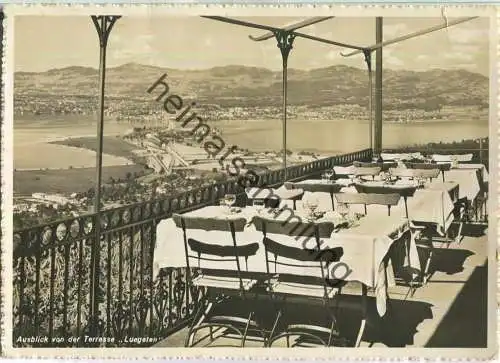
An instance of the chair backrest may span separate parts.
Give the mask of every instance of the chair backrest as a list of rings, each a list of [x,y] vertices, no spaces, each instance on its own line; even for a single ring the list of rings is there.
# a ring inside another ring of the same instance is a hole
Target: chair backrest
[[[238,245],[236,239],[236,232],[242,232],[247,222],[245,218],[237,218],[225,220],[213,217],[183,216],[185,215],[174,214],[173,219],[176,226],[182,228],[184,243],[187,269],[190,270],[190,258],[196,259],[198,264],[197,268],[202,268],[201,263],[207,261],[234,262],[240,282],[241,289],[243,289],[243,281],[241,275],[242,267],[241,269],[240,258],[244,258],[246,267],[249,257],[256,254],[259,247],[258,243],[253,243],[242,245]],[[226,231],[231,234],[232,245],[222,245],[212,242],[201,241],[187,237],[187,230],[191,229],[209,231]]]
[[[435,178],[439,175],[441,169],[439,165],[433,164],[424,164],[427,165],[435,165],[435,167],[431,168],[417,169],[419,168],[394,168],[390,169],[390,174],[393,176],[403,178],[418,178],[429,179],[431,180]]]
[[[360,184],[355,184],[355,187],[358,193],[365,194],[398,194],[403,197],[411,197],[415,192],[417,188],[416,186],[410,186],[404,187],[400,186],[396,189],[389,186],[378,185]]]
[[[173,220],[176,226],[186,230],[191,229],[195,229],[209,231],[226,231],[239,232],[243,231],[246,223],[246,219],[242,217],[240,218],[223,219],[214,217],[189,216],[177,214],[173,214]]]
[[[301,277],[310,276],[321,277],[321,283],[324,289],[324,296],[327,296],[328,271],[327,268],[330,263],[339,261],[343,254],[343,248],[339,247],[330,249],[321,249],[321,238],[325,238],[330,237],[335,225],[331,222],[311,223],[307,223],[299,221],[289,223],[255,216],[254,221],[257,230],[263,232],[263,242],[266,252],[266,269],[268,273],[276,273],[278,266],[295,267],[299,268]],[[294,242],[287,244],[280,243],[269,237],[269,234],[280,234],[290,236],[314,237],[316,248],[306,248],[303,243],[296,242],[297,246],[293,246]],[[268,255],[272,255],[275,258],[270,259]]]
[[[405,165],[408,169],[440,169],[440,167],[438,164],[430,163],[424,163],[410,162],[406,162]]]
[[[292,185],[292,189],[301,189],[305,191],[306,192],[323,192],[332,194],[339,193],[341,189],[345,187],[344,185],[332,183],[305,183],[295,184],[291,183]]]
[[[254,200],[259,199],[264,200],[265,206],[268,208],[276,208],[281,204],[281,199],[274,189],[270,188],[265,188],[247,187],[245,190],[247,198],[247,202],[251,203]],[[288,189],[292,189],[287,187],[285,186]]]
[[[392,206],[396,206],[398,204],[401,197],[398,193],[387,193],[382,194],[374,193],[340,193],[335,195],[338,203],[349,204],[360,204],[365,205],[365,213],[366,211],[366,205],[384,205],[388,207],[388,213],[390,216],[390,211]]]
[[[391,176],[402,178],[413,178],[413,170],[408,168],[401,168],[397,167],[399,168],[393,168],[389,169],[389,172]]]
[[[377,166],[372,166],[374,167],[356,167],[354,173],[357,176],[375,176],[379,174],[381,170],[381,167]]]
[[[375,168],[379,167],[381,171],[387,171],[389,168],[397,166],[397,162],[354,162],[353,165],[357,168]]]
[[[270,219],[257,216],[253,218],[253,223],[258,231],[265,233],[279,234],[294,237],[306,237],[329,238],[335,228],[334,222],[326,221],[316,223],[304,222],[297,217],[297,220],[290,219],[285,221],[276,219]]]
[[[411,169],[414,177],[415,178],[429,179],[431,180],[438,177],[440,173],[440,169],[438,168],[434,168],[436,169]]]

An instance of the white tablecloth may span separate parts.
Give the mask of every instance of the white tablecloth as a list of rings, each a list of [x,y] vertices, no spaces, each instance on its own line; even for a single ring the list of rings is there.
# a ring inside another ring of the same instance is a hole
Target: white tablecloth
[[[395,282],[385,280],[383,260],[395,238],[401,235],[408,227],[408,221],[397,216],[376,215],[360,219],[358,227],[346,230],[339,233],[333,233],[331,238],[322,238],[322,248],[341,247],[345,250],[340,262],[330,265],[330,272],[335,274],[329,278],[339,278],[344,277],[348,281],[358,281],[376,289],[381,300],[377,302],[378,310],[380,315],[385,315],[385,287]],[[155,275],[161,268],[172,267],[185,267],[186,263],[182,230],[174,225],[174,221],[170,218],[160,222],[157,227],[157,236],[154,260]],[[254,207],[246,207],[239,214],[228,215],[227,208],[216,206],[210,206],[187,213],[192,216],[219,216],[223,218],[231,218],[244,217],[249,221],[257,212]],[[193,238],[222,245],[232,245],[230,233],[217,231],[188,230],[188,238]],[[262,244],[255,256],[251,256],[243,266],[247,266],[247,270],[253,272],[266,272],[265,252]],[[262,233],[257,231],[252,223],[247,225],[243,232],[237,232],[237,242],[242,244],[262,241]],[[284,235],[267,235],[278,242],[303,248],[304,241],[297,238]],[[203,266],[209,268],[227,270],[234,270],[234,263],[216,261]],[[282,273],[296,274],[302,276],[310,273],[300,268],[285,268]],[[332,212],[322,218],[339,223],[343,220],[337,213]],[[345,268],[335,268],[340,263],[346,263],[350,272],[345,276]],[[284,213],[276,218],[285,220],[290,217],[290,213]],[[314,239],[309,239],[306,248],[314,248]],[[192,261],[193,267],[197,261]],[[301,216],[298,210],[296,215]]]
[[[470,168],[461,167],[457,168],[451,169],[445,173],[445,177],[446,181],[452,181],[458,183],[460,187],[459,192],[460,198],[466,198],[471,201],[475,199],[480,192],[482,183],[481,177],[481,173],[480,169],[476,168]],[[483,176],[484,179],[484,173]]]
[[[453,221],[454,217],[453,213],[454,205],[450,191],[457,189],[457,183],[451,183],[433,182],[424,189],[418,189],[415,193],[413,197],[408,200],[409,219],[415,222],[420,222],[431,223],[436,226],[436,230],[439,234],[444,235]]]

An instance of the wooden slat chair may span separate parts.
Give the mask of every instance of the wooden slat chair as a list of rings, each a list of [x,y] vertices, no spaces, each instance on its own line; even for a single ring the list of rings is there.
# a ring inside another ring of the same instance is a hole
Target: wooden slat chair
[[[393,168],[389,170],[391,175],[400,178],[408,178],[413,179],[417,178],[428,179],[431,181],[436,178],[437,178],[441,170],[437,168],[426,169],[406,168]]]
[[[393,168],[389,169],[389,172],[392,177],[397,177],[398,179],[405,178],[412,179],[413,177],[413,169],[403,168],[398,168],[400,167],[396,168]]]
[[[408,218],[408,210],[407,201],[408,197],[412,197],[414,194],[417,188],[416,186],[410,186],[391,189],[392,188],[382,186],[374,185],[359,184],[355,184],[355,187],[358,193],[367,194],[398,194],[402,197],[404,201],[405,207],[406,218]]]
[[[247,205],[252,205],[255,200],[263,200],[266,208],[278,208],[283,200],[291,200],[293,203],[293,209],[296,209],[296,201],[302,199],[303,192],[291,197],[283,199],[278,190],[271,188],[265,188],[258,190],[258,188],[252,188],[248,187],[244,190],[247,197]],[[285,189],[294,189],[298,190],[302,188],[295,188],[291,187],[289,182],[285,182],[284,185]]]
[[[388,214],[390,217],[391,207],[393,206],[397,206],[401,197],[399,194],[395,193],[388,194],[362,193],[340,193],[335,195],[337,203],[341,203],[349,205],[352,204],[359,204],[364,205],[365,215],[367,214],[367,205],[383,205],[387,206],[388,210]]]
[[[379,175],[381,171],[382,170],[380,166],[369,166],[371,167],[366,166],[367,167],[363,166],[359,167],[355,167],[354,175],[359,177],[366,176],[371,176],[374,181],[375,177],[375,176]]]
[[[436,164],[438,163],[424,163],[408,162],[410,163],[405,163],[406,167],[410,169],[416,169],[423,170],[427,169],[432,170],[437,169],[441,172],[443,183],[445,180],[445,171],[449,171],[451,167],[451,163]]]
[[[413,174],[414,179],[415,178],[428,179],[431,181],[439,176],[440,170],[438,169],[411,169]]]
[[[329,193],[331,198],[332,206],[332,210],[335,210],[334,201],[334,194],[340,193],[341,189],[345,187],[345,185],[330,183],[321,184],[319,183],[304,183],[296,184],[287,182],[287,188],[294,189],[301,189],[306,192],[313,192],[311,193],[318,192]]]
[[[277,312],[275,321],[268,340],[268,347],[279,339],[286,338],[288,348],[290,345],[290,337],[295,336],[301,339],[311,340],[324,346],[331,346],[339,338],[335,316],[336,308],[335,303],[339,301],[333,298],[340,293],[342,283],[330,284],[328,277],[328,265],[333,262],[338,262],[343,254],[342,247],[320,250],[321,244],[320,239],[330,237],[335,227],[332,222],[310,223],[295,221],[287,223],[273,219],[257,217],[253,220],[257,230],[263,232],[263,242],[266,252],[266,267],[269,278],[267,282],[269,291],[273,299]],[[328,327],[297,322],[295,314],[288,316],[286,312],[287,303],[291,300],[302,300],[306,299],[307,303],[318,302],[324,307],[327,314],[329,323]],[[268,234],[277,234],[289,237],[291,243],[286,245],[270,238]],[[297,268],[300,273],[283,273],[283,269],[290,271],[291,268]],[[310,241],[314,247],[306,245]],[[292,245],[296,243],[296,248]]]
[[[258,280],[243,277],[243,273],[247,270],[247,262],[249,257],[255,255],[259,248],[259,243],[252,243],[244,245],[238,245],[236,239],[236,232],[242,232],[246,223],[246,218],[238,218],[226,220],[210,217],[191,217],[174,214],[173,219],[176,226],[182,228],[186,260],[186,273],[191,274],[191,267],[195,270],[191,282],[194,286],[205,288],[208,305],[206,307],[202,305],[195,314],[185,342],[186,347],[195,345],[194,340],[197,330],[208,328],[210,332],[210,339],[213,340],[213,329],[221,330],[225,329],[234,333],[241,339],[241,346],[244,346],[249,331],[257,331],[266,343],[266,335],[253,319],[254,312],[250,311],[245,317],[225,315],[220,315],[209,317],[209,313],[213,305],[219,303],[221,294],[239,296],[243,301],[243,305],[252,306],[251,302],[245,304],[246,292],[253,288]],[[226,231],[231,237],[232,245],[224,245],[217,243],[201,241],[187,237],[187,231],[192,229],[208,231]],[[229,264],[233,263],[234,270],[226,271],[210,269],[206,267],[209,262],[215,263],[219,262]],[[191,266],[190,259],[195,259],[197,266]]]

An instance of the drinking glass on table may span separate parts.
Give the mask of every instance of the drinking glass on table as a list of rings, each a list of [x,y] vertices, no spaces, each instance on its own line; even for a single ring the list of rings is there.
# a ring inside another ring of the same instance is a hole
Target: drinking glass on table
[[[319,205],[319,202],[317,198],[315,197],[310,197],[308,201],[308,206],[310,211],[310,215],[313,217],[315,216],[315,212],[317,209]]]
[[[236,195],[234,194],[226,194],[224,198],[224,201],[226,205],[229,209],[229,211],[234,204],[235,204],[236,200]]]
[[[348,204],[344,203],[339,203],[337,207],[337,212],[341,215],[343,219],[346,219],[346,217],[349,213],[349,208]]]
[[[334,170],[332,169],[327,169],[325,172],[325,173],[327,180],[331,180],[331,179],[334,174]]]

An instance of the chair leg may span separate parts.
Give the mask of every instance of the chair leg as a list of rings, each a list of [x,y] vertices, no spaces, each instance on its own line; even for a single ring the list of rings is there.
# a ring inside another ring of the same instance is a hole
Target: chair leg
[[[250,323],[251,320],[253,316],[253,312],[250,312],[248,316],[247,323],[246,323],[242,338],[241,347],[244,347],[245,345],[247,335]]]
[[[279,321],[281,317],[282,313],[281,309],[280,311],[279,309],[277,315],[273,324],[273,326],[267,340],[269,341],[266,343],[270,343],[272,340],[276,329]],[[269,346],[269,344],[266,344],[266,346]]]
[[[361,341],[364,331],[366,323],[366,318],[363,318],[361,322],[360,329],[359,329],[355,345],[356,348],[360,346]]]
[[[464,224],[463,221],[461,221],[459,227],[459,231],[458,229],[457,236],[455,237],[455,241],[459,246],[461,242],[461,236],[463,225]]]
[[[193,343],[194,338],[194,334],[196,330],[203,322],[212,308],[213,304],[212,302],[209,302],[207,306],[203,312],[203,307],[201,307],[195,315],[195,319],[193,319],[193,323],[189,329],[188,334],[185,341],[185,347],[190,347]],[[210,328],[210,335],[212,339],[212,331]],[[198,321],[197,321],[198,316],[200,316]],[[201,311],[201,316],[200,314]]]
[[[365,284],[363,284],[362,287],[362,318],[360,328],[358,332],[357,339],[356,337],[355,347],[359,347],[361,342],[362,337],[364,332],[366,323],[367,307],[367,300],[366,302],[367,296],[367,288]]]

